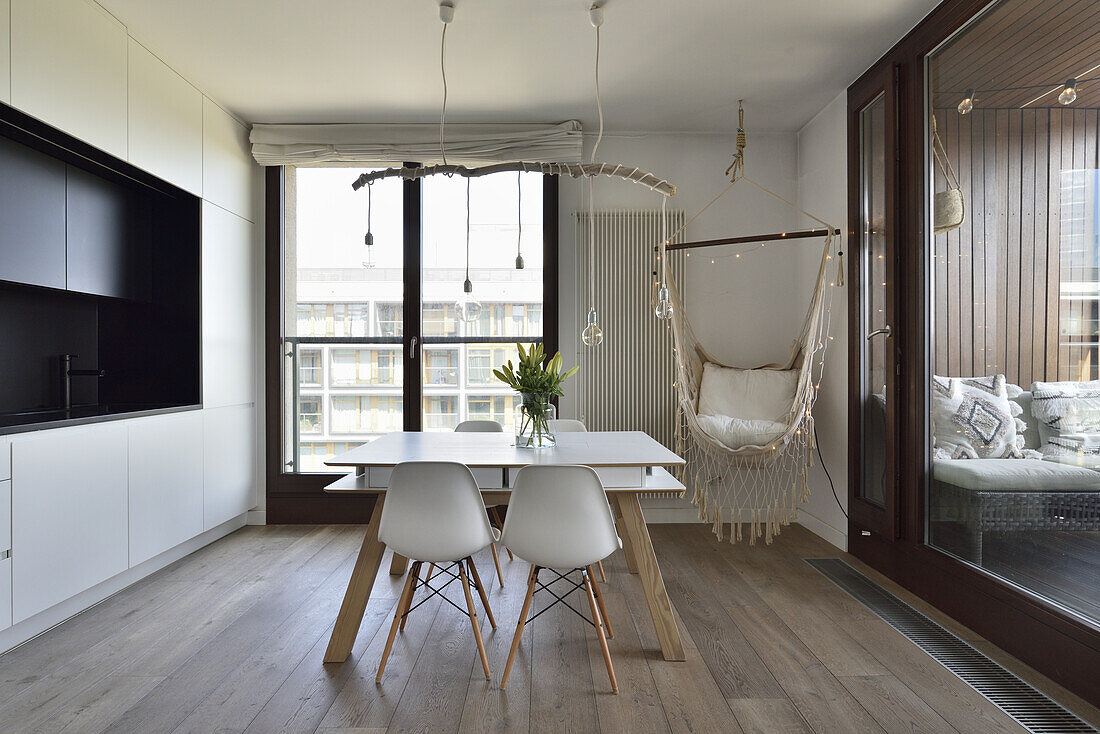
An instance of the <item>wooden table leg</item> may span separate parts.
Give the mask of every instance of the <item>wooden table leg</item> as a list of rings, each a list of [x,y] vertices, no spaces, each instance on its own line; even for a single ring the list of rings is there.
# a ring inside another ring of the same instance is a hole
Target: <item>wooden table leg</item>
[[[668,595],[641,509],[637,494],[615,493],[615,497],[622,516],[622,524],[634,552],[640,579],[665,661],[682,661],[686,659],[679,631],[675,621]]]
[[[409,559],[397,553],[393,553],[391,560],[389,573],[393,576],[401,576],[406,572],[408,565]]]
[[[324,658],[325,663],[343,663],[348,657],[353,647],[380,564],[386,546],[378,540],[378,532],[384,497],[380,493],[366,529],[364,540],[354,567]]]
[[[618,502],[616,499],[612,504],[615,509],[617,530],[623,545],[622,549],[625,557],[628,571],[631,574],[638,574],[638,565],[629,534],[625,531],[622,513],[618,506]]]

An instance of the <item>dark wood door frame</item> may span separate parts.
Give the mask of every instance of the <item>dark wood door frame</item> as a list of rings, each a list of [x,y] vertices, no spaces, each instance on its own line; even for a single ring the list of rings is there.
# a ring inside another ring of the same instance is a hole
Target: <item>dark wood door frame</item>
[[[322,488],[333,480],[333,475],[289,473],[283,463],[282,429],[283,411],[282,384],[286,344],[283,339],[284,289],[283,277],[285,184],[283,167],[265,168],[265,382],[266,515],[268,524],[367,523],[375,504],[372,496],[330,496]],[[558,232],[558,176],[544,176],[543,195],[543,314],[544,344],[549,354],[557,351],[559,315]],[[406,278],[403,306],[404,385],[417,385],[422,363],[422,341],[420,317],[421,284],[418,279]],[[421,189],[420,180],[403,181],[404,255],[406,265],[415,264],[419,274],[422,254]],[[419,391],[405,390],[403,406],[405,430],[419,430],[421,419]],[[414,336],[418,339],[415,345],[410,340]]]
[[[897,538],[883,537],[853,515],[849,522],[849,548],[852,553],[1005,650],[1092,703],[1100,706],[1100,627],[1038,596],[925,544],[925,487],[929,469],[927,438],[929,359],[928,331],[929,319],[927,260],[928,186],[925,146],[924,57],[988,5],[987,0],[945,0],[848,89],[850,126],[853,111],[893,68],[896,72],[898,159],[896,168],[898,257],[896,344],[900,369],[897,420],[893,429],[897,438],[898,479],[896,486],[899,524]],[[859,178],[856,146],[849,128],[849,242],[857,242]],[[849,319],[849,343],[863,338],[858,318]],[[859,450],[858,423],[851,421],[848,438],[853,453]],[[855,267],[853,279],[861,276]]]

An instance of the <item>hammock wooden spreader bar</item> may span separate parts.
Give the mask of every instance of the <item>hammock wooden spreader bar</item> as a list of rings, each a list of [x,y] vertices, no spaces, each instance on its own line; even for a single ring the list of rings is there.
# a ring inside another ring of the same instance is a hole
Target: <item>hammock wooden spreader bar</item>
[[[828,234],[827,230],[821,229],[807,230],[733,237],[682,243],[669,243],[665,249],[669,251],[734,244],[741,244],[758,242],[822,237]],[[839,229],[834,229],[832,234],[837,237],[841,234]],[[653,250],[660,250],[659,246],[655,246]]]
[[[485,166],[469,167],[458,165],[439,165],[393,168],[361,174],[351,185],[355,191],[377,180],[396,177],[408,180],[435,175],[457,175],[465,177],[478,177],[504,172],[535,172],[553,175],[567,175],[573,178],[593,178],[601,175],[619,178],[644,186],[665,196],[675,196],[676,188],[673,184],[641,169],[620,164],[595,163],[583,164],[569,164],[565,163],[509,161]]]

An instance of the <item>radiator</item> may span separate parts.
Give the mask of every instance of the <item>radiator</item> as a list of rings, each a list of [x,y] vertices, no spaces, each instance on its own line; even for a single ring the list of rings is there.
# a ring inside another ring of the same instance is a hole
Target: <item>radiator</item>
[[[590,430],[637,430],[645,432],[669,448],[675,449],[674,428],[675,413],[673,343],[671,327],[655,317],[657,255],[654,248],[662,238],[660,209],[650,210],[595,212],[595,303],[605,340],[596,348],[585,347],[578,337],[578,416]],[[589,212],[575,212],[577,329],[583,329],[590,304],[590,271]],[[669,253],[668,277],[682,287],[683,252]],[[684,212],[679,210],[665,214],[669,234],[684,224]],[[679,497],[678,493],[651,493],[650,497]],[[684,241],[682,232],[673,242]]]

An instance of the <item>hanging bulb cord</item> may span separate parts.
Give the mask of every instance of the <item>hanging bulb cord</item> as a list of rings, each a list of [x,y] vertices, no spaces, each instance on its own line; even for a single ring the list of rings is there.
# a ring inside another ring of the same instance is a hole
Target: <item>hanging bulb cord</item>
[[[440,151],[443,165],[447,165],[444,140],[445,115],[446,111],[448,91],[445,67],[445,41],[448,24],[444,22],[441,37],[440,63],[443,92],[440,121]]]
[[[367,199],[368,203],[367,220],[367,239],[372,240],[372,184],[368,184]],[[371,241],[369,244],[373,244]]]
[[[662,242],[659,254],[660,278],[661,285],[667,285],[667,254],[668,236],[666,220],[666,211],[667,197],[662,197],[661,218]]]
[[[464,292],[473,292],[471,291],[465,291],[465,285],[471,283],[470,278],[470,180],[468,177],[466,180],[467,185],[466,198],[466,264],[465,275]]]
[[[590,283],[590,312],[595,309],[595,244],[594,178],[588,178],[589,213]],[[590,162],[595,164],[599,146],[602,141],[604,130],[604,123],[599,82],[600,32],[600,27],[596,26],[595,60],[594,71],[595,90],[599,122],[599,128],[598,135],[591,154]]]
[[[517,172],[517,259],[522,257],[522,172]]]

